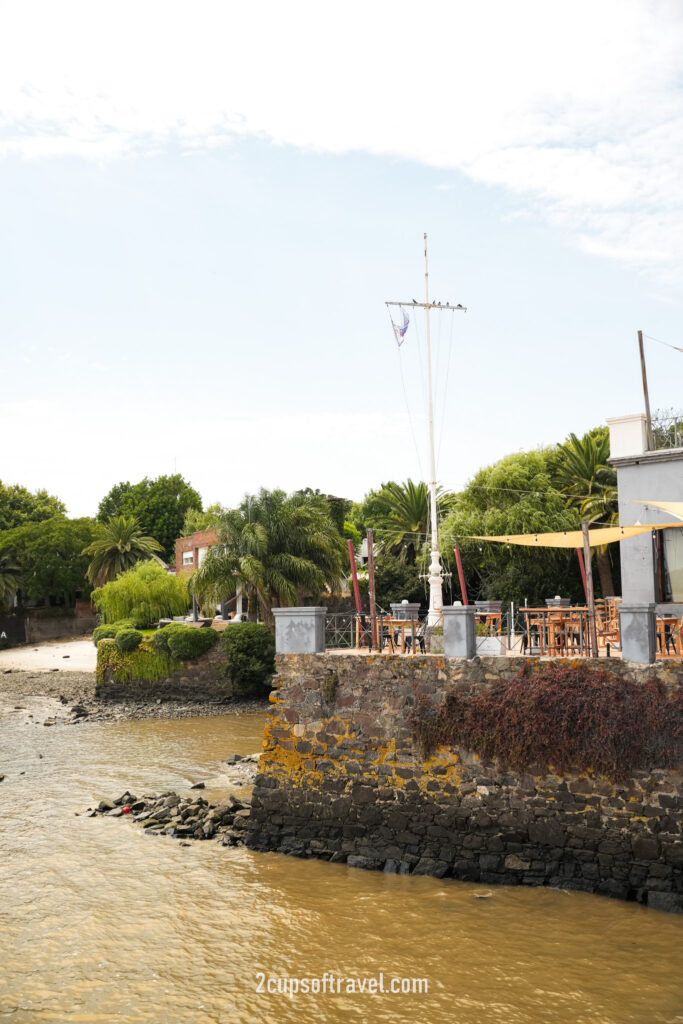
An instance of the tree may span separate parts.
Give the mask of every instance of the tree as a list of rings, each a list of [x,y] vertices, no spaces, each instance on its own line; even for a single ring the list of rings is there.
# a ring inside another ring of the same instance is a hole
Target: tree
[[[188,536],[196,532],[208,530],[214,528],[219,520],[228,511],[221,504],[217,503],[210,506],[204,511],[200,511],[194,508],[189,509],[185,515],[182,530],[182,536]]]
[[[123,619],[131,619],[136,626],[144,628],[156,622],[161,618],[177,616],[185,613],[189,606],[189,599],[184,579],[167,573],[156,561],[141,561],[115,579],[92,592],[92,600],[100,612],[105,623],[117,622]]]
[[[431,528],[430,521],[430,500],[428,484],[421,482],[416,483],[409,479],[402,484],[392,481],[383,484],[378,491],[371,491],[365,498],[363,504],[353,506],[351,513],[354,525],[365,529],[372,528],[377,551],[389,551],[412,564],[416,563],[424,546],[429,540]],[[440,516],[444,515],[453,502],[453,496],[439,488],[437,496],[437,510]]]
[[[539,450],[507,456],[495,464],[479,471],[463,492],[455,496],[454,507],[446,518],[441,531],[441,548],[452,550],[454,543],[459,542],[470,599],[494,599],[521,604],[526,597],[531,605],[542,605],[547,598],[560,594],[576,601],[584,599],[577,558],[573,549],[534,549],[466,539],[474,535],[495,535],[551,532],[578,529],[580,522],[577,510],[567,507],[566,498],[553,485],[551,479],[552,448]]]
[[[90,590],[87,579],[88,556],[83,554],[84,547],[93,541],[96,531],[96,524],[90,519],[84,518],[72,520],[60,515],[41,522],[31,522],[0,534],[0,553],[11,553],[16,563],[21,569],[21,592],[32,601],[53,598],[63,600],[67,604],[73,603],[77,593]]]
[[[152,537],[142,535],[138,522],[134,517],[122,515],[111,519],[99,529],[96,539],[84,549],[83,554],[91,555],[92,559],[87,570],[87,577],[92,586],[101,586],[132,567],[135,563],[151,554],[162,550],[161,545]]]
[[[7,610],[10,606],[13,599],[19,589],[21,577],[21,569],[11,551],[0,552],[0,610]]]
[[[119,515],[133,516],[138,520],[141,529],[146,535],[154,537],[162,546],[166,561],[173,562],[175,555],[175,540],[183,534],[183,526],[186,513],[191,509],[202,512],[202,501],[198,492],[178,474],[161,476],[152,481],[147,477],[135,484],[124,482],[117,484],[101,501],[98,508],[98,519],[103,523]]]
[[[581,518],[597,525],[618,525],[618,500],[616,471],[608,462],[610,451],[608,427],[597,427],[580,438],[572,432],[565,443],[559,446],[551,460],[552,475],[555,486],[567,496],[567,505],[578,509]],[[609,546],[605,545],[596,550],[596,560],[603,597],[612,596],[614,592]]]
[[[189,585],[204,604],[225,600],[241,587],[250,601],[250,607],[257,605],[265,622],[271,626],[273,605],[292,606],[308,595],[318,600],[325,586],[336,589],[341,574],[344,543],[318,496],[296,493],[289,496],[282,490],[269,491],[262,489],[257,495],[245,497],[239,507],[225,514],[216,527],[220,544],[211,547],[202,563],[190,578]]]
[[[19,485],[4,485],[0,480],[0,531],[10,530],[27,522],[39,522],[44,521],[54,516],[66,514],[66,507],[59,499],[51,495],[45,490],[40,490],[33,493]]]

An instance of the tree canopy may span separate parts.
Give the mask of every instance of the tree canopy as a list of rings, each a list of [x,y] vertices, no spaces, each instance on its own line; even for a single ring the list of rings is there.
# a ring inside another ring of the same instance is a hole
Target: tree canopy
[[[156,622],[160,619],[184,614],[189,606],[189,599],[184,579],[168,574],[156,561],[140,561],[133,567],[105,585],[93,591],[92,600],[101,613],[105,624],[130,618],[138,628],[144,628]]]
[[[21,570],[21,592],[31,600],[47,599],[51,597],[64,599],[66,603],[72,603],[77,592],[90,591],[86,575],[89,559],[82,551],[93,539],[96,532],[96,524],[90,518],[72,519],[59,515],[41,522],[30,522],[0,534],[0,554],[11,555],[13,561]]]
[[[41,522],[57,515],[66,515],[66,507],[62,501],[45,490],[40,490],[32,492],[20,485],[7,485],[0,482],[0,531],[10,530],[28,522]]]
[[[178,474],[162,476],[152,480],[146,477],[138,483],[123,482],[115,485],[101,501],[98,508],[98,520],[105,522],[116,516],[132,516],[136,518],[143,533],[154,538],[161,544],[166,561],[173,562],[175,555],[175,540],[182,535],[185,517],[189,510],[202,511],[202,501],[198,492]]]
[[[571,550],[533,549],[465,539],[473,535],[494,535],[573,530],[580,528],[580,516],[575,508],[567,506],[566,497],[552,484],[552,469],[555,457],[555,449],[539,449],[534,451],[507,456],[492,466],[480,470],[462,492],[455,496],[453,506],[441,529],[441,548],[451,551],[456,541],[460,546],[470,599],[494,599],[521,604],[526,597],[531,605],[543,604],[547,598],[560,594],[576,601],[584,600],[577,555]],[[454,594],[459,590],[454,582]]]
[[[291,606],[308,596],[318,599],[326,585],[336,589],[341,573],[344,543],[320,496],[300,492],[289,495],[280,490],[268,491],[263,489],[256,495],[245,497],[239,507],[226,513],[218,522],[217,531],[220,543],[210,548],[204,560],[190,578],[190,585],[203,602],[219,602],[236,593],[238,587],[242,587],[254,609],[257,605],[264,620],[271,624],[273,605]]]
[[[92,558],[87,570],[88,581],[94,586],[100,586],[112,580],[142,559],[147,559],[150,554],[161,551],[161,546],[154,538],[143,535],[135,517],[122,515],[113,518],[99,528],[95,540],[83,550],[83,554],[90,554]]]

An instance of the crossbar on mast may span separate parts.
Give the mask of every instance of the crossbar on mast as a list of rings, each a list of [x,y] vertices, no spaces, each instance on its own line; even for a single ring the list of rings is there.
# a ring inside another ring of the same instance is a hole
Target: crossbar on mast
[[[443,597],[442,582],[444,575],[438,547],[437,520],[437,488],[434,443],[434,423],[431,354],[430,325],[429,314],[432,309],[467,312],[467,308],[460,304],[454,304],[429,301],[429,287],[427,233],[424,237],[425,280],[425,303],[414,300],[403,302],[388,301],[385,306],[410,307],[425,309],[425,332],[426,354],[430,470],[429,493],[430,499],[431,555],[429,570],[430,597],[428,623],[431,626],[439,625],[442,620]]]

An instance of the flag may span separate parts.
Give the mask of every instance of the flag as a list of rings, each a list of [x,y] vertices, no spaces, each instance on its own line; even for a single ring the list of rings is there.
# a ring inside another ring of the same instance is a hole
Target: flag
[[[404,337],[409,325],[409,318],[405,311],[401,309],[403,316],[403,325],[401,326],[397,325],[392,318],[392,324],[398,346],[400,347],[404,339]]]

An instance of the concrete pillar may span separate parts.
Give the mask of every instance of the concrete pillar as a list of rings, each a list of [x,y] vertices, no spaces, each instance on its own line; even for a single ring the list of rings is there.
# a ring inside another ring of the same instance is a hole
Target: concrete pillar
[[[326,609],[322,607],[300,607],[296,608],[274,608],[276,653],[290,654],[307,653],[323,653],[325,649],[325,621]]]
[[[656,659],[656,620],[654,603],[631,603],[620,605],[620,629],[622,658],[626,661],[648,664],[654,663]]]
[[[420,606],[419,602],[412,603],[404,600],[403,602],[390,604],[392,618],[400,620],[418,620],[419,616]]]
[[[475,608],[471,606],[445,606],[443,610],[443,625],[444,655],[448,657],[463,657],[469,659],[475,657],[476,646],[475,623]]]

